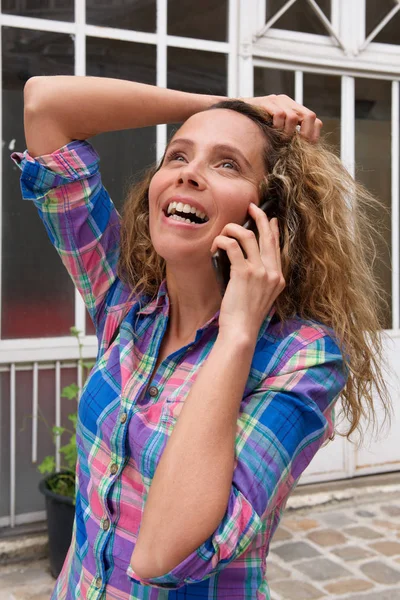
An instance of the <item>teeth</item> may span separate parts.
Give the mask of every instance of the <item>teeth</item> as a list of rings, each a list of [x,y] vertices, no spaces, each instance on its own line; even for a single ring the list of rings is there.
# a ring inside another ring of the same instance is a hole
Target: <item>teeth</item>
[[[205,213],[193,207],[188,204],[184,204],[180,202],[173,202],[168,205],[167,214],[175,213],[175,211],[194,214],[203,220],[208,220]]]
[[[173,215],[169,218],[171,219],[193,224],[191,220],[189,219],[184,219],[184,218],[177,215]]]

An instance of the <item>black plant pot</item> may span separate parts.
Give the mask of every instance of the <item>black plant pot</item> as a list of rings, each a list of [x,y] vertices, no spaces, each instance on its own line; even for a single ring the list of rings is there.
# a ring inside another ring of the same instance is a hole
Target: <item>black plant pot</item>
[[[56,579],[60,573],[71,542],[75,510],[73,499],[69,497],[60,495],[53,492],[48,488],[47,481],[55,475],[50,475],[39,482],[39,491],[45,496],[49,544],[49,555],[51,575]]]

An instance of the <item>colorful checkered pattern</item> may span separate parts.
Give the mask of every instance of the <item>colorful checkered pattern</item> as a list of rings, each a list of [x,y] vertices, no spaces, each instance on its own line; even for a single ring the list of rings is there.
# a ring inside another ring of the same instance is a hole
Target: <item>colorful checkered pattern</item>
[[[265,600],[270,598],[266,568],[270,540],[277,527],[287,500],[302,473],[334,429],[334,406],[348,375],[331,329],[317,322],[291,319],[281,330],[273,307],[261,327],[237,422],[236,457],[231,490],[225,514],[214,533],[171,572],[153,579],[142,579],[130,568],[130,558],[135,546],[147,495],[158,463],[187,396],[217,337],[219,311],[197,331],[194,341],[172,354],[153,372],[161,342],[167,326],[170,306],[166,281],[161,284],[156,298],[142,297],[128,300],[130,289],[115,275],[119,255],[120,217],[101,181],[98,155],[88,141],[74,141],[49,155],[33,158],[27,152],[11,154],[21,171],[21,186],[23,198],[34,202],[50,238],[81,295],[95,325],[99,346],[96,363],[84,387],[79,405],[76,515],[71,546],[53,594],[52,599],[123,600],[221,599]],[[109,343],[117,330],[115,341]]]

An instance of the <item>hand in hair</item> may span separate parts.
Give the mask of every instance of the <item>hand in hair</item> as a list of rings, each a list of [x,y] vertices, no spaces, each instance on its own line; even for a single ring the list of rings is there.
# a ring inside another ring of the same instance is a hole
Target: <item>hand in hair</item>
[[[297,126],[300,126],[300,135],[314,144],[319,138],[321,129],[323,125],[322,121],[318,119],[315,113],[285,95],[269,95],[269,96],[249,98],[242,98],[242,100],[248,103],[262,108],[272,117],[274,127],[284,131],[288,136],[292,136]]]
[[[228,223],[214,240],[211,249],[212,254],[218,248],[222,248],[227,252],[231,265],[231,276],[220,308],[219,325],[219,336],[230,337],[237,340],[241,339],[251,343],[256,343],[260,327],[276,299],[285,287],[285,281],[282,273],[280,252],[278,223],[276,218],[269,220],[264,212],[252,202],[249,207],[249,213],[256,223],[259,233],[259,244],[254,233],[235,223]],[[241,248],[246,252],[246,259]]]

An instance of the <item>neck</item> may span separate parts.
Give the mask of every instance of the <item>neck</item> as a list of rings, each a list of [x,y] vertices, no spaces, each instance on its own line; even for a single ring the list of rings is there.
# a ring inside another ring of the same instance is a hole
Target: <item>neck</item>
[[[187,267],[180,265],[167,265],[166,272],[166,277],[170,306],[169,325],[168,329],[170,338],[183,343],[187,343],[193,339],[197,330],[213,317],[220,307],[222,299],[214,272],[210,264],[203,268],[199,265]]]

